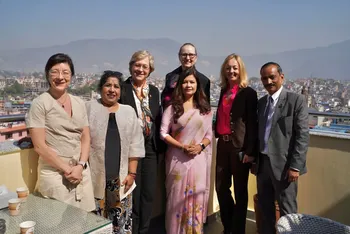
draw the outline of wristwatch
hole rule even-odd
[[[80,164],[83,168],[84,169],[88,168],[87,167],[87,163],[83,161],[79,161],[78,164],[79,166]]]
[[[199,143],[200,147],[201,145],[202,151],[204,150],[206,146],[202,143]]]

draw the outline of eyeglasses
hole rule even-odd
[[[123,75],[121,72],[109,70],[107,70],[102,73],[107,74],[108,74],[109,78],[110,77],[112,76],[113,77],[121,78]]]
[[[60,75],[61,73],[63,77],[69,77],[71,76],[71,72],[67,70],[62,71],[56,70],[50,70],[49,73],[50,76],[56,78],[54,77],[59,77]]]
[[[193,58],[197,55],[196,54],[190,53],[181,53],[180,56],[184,58],[186,58],[188,56],[192,59]]]
[[[143,68],[141,69],[145,70],[149,70],[151,68],[147,65],[143,64],[135,63],[134,66],[135,67],[139,69]]]

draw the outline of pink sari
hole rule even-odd
[[[167,195],[166,212],[166,227],[167,233],[176,234],[180,234],[203,233],[203,224],[206,220],[210,185],[210,172],[212,157],[211,143],[198,155],[194,157],[189,156],[179,149],[169,146],[165,156],[166,168],[166,191]],[[161,137],[164,138],[169,134],[170,129],[172,129],[171,136],[183,144],[198,144],[205,138],[212,140],[212,113],[205,115],[200,115],[199,109],[192,109],[187,111],[178,119],[178,123],[174,125],[173,118],[173,110],[171,105],[165,111],[163,116],[161,130]]]

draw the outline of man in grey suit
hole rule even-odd
[[[278,63],[270,62],[263,65],[260,70],[261,80],[268,94],[261,98],[258,103],[259,125],[259,144],[260,150],[257,175],[258,193],[258,199],[263,218],[262,223],[262,234],[269,234],[276,233],[275,225],[276,221],[275,212],[275,200],[278,201],[281,216],[292,213],[297,213],[297,183],[298,177],[306,172],[306,157],[309,139],[308,118],[308,112],[306,102],[303,96],[289,91],[282,86],[284,79],[284,75]]]

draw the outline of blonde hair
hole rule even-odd
[[[140,60],[144,59],[148,57],[149,58],[149,62],[150,70],[149,75],[155,70],[154,63],[154,58],[149,51],[145,50],[140,50],[136,52],[135,52],[132,56],[129,63],[129,70],[130,74],[132,73],[131,69],[134,63]]]
[[[229,60],[234,59],[236,60],[239,66],[239,76],[240,82],[239,87],[242,88],[246,88],[248,85],[248,78],[244,62],[240,56],[234,53],[229,55],[225,58],[225,59],[221,67],[220,75],[221,83],[220,85],[222,89],[226,89],[228,85],[228,82],[226,76],[226,66],[229,61]]]

